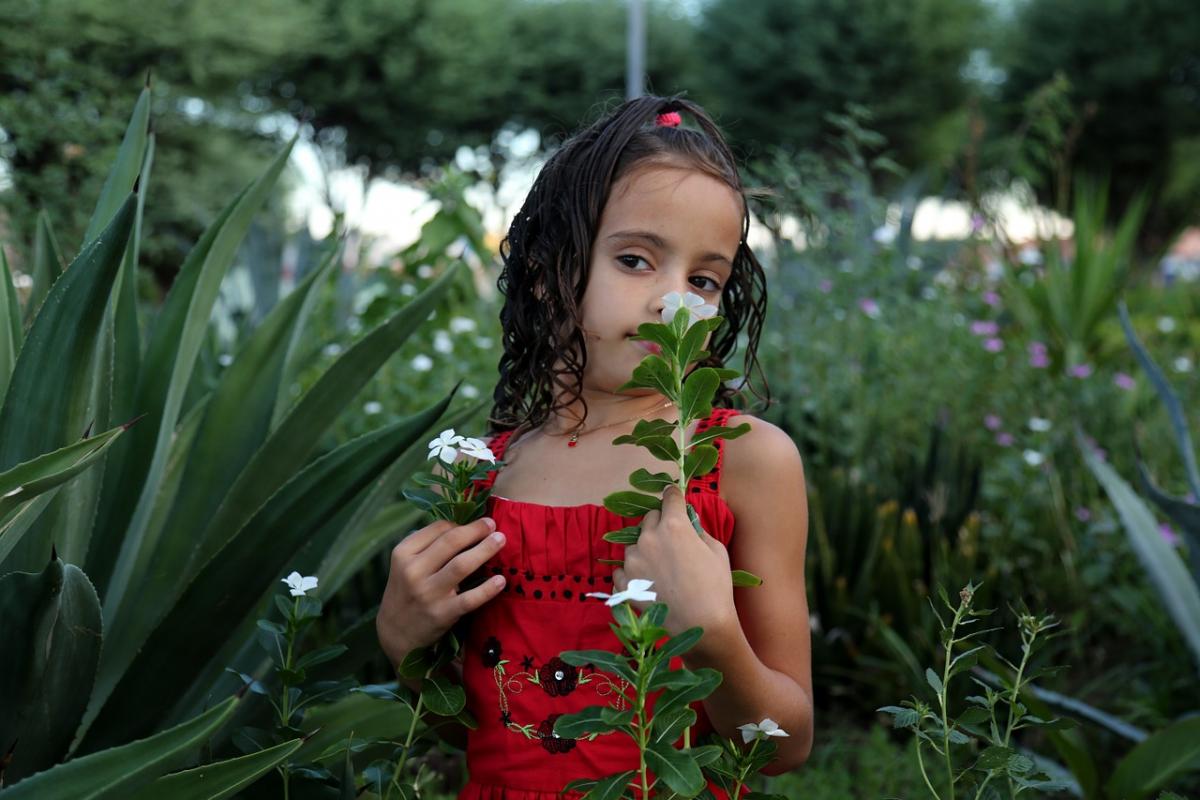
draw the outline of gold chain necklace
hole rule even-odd
[[[567,443],[567,447],[576,447],[576,443],[581,436],[594,431],[629,422],[636,419],[640,419],[649,414],[665,408],[671,405],[673,401],[667,400],[666,402],[648,411],[638,415],[621,420],[594,427],[584,431],[576,431],[572,433]],[[553,435],[565,435],[563,434],[550,434]]]

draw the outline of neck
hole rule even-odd
[[[581,398],[587,402],[587,419],[583,421],[583,403],[579,400],[551,414],[545,424],[546,432],[556,434],[590,430],[623,421],[654,417],[672,419],[676,417],[677,411],[661,393],[633,396],[591,391],[585,389]]]

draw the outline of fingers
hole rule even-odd
[[[456,615],[461,616],[473,612],[496,597],[503,589],[505,582],[504,575],[497,575],[490,578],[479,585],[463,593],[457,594],[453,602],[453,610]]]
[[[432,574],[438,572],[457,554],[483,539],[495,530],[495,523],[491,518],[485,517],[461,526],[451,525],[448,530],[443,530],[416,558],[420,570],[425,574]]]
[[[454,527],[454,523],[447,520],[438,520],[421,529],[410,533],[401,542],[396,545],[395,551],[407,558],[414,557],[423,551],[446,532]]]
[[[623,567],[616,567],[613,572],[613,593],[624,591],[627,587],[625,572]]]
[[[487,535],[474,545],[460,552],[451,559],[432,576],[431,581],[436,592],[451,592],[465,579],[481,567],[496,554],[505,544],[505,535],[499,531]]]

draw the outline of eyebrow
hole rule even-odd
[[[605,237],[609,240],[642,240],[660,249],[670,249],[667,241],[654,232],[643,230],[627,230],[617,232]],[[730,258],[717,252],[706,252],[699,257],[701,262],[722,262],[732,268],[732,262]]]

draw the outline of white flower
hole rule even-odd
[[[460,445],[460,449],[463,454],[481,461],[486,461],[495,464],[495,457],[493,453],[486,445],[483,441],[475,438],[463,438]]]
[[[404,296],[410,297],[417,294],[417,289],[412,283],[405,283],[400,288],[400,293]]]
[[[427,460],[437,457],[447,464],[453,464],[458,454],[458,447],[465,440],[451,428],[442,431],[439,437],[429,442],[428,446],[430,451]]]
[[[413,369],[419,372],[425,372],[431,370],[433,366],[433,360],[428,356],[424,354],[420,354],[413,358],[410,364]]]
[[[357,316],[351,316],[347,318],[346,325],[347,330],[353,335],[356,335],[362,331],[362,324],[361,319]]]
[[[1031,430],[1039,432],[1044,432],[1050,430],[1052,426],[1051,420],[1035,417],[1031,417],[1028,422],[1028,425]]]
[[[335,342],[334,343],[330,343],[324,346],[322,350],[322,354],[327,357],[337,357],[342,351],[342,346]]]
[[[475,344],[478,348],[486,350],[491,348],[493,345],[493,340],[489,337],[482,336],[474,338]]]
[[[656,593],[648,590],[653,585],[653,581],[642,579],[630,579],[626,590],[612,594],[597,592],[586,593],[588,597],[607,598],[606,605],[615,606],[628,600],[650,602],[656,600]]]
[[[1018,253],[1018,259],[1023,265],[1030,266],[1035,266],[1043,263],[1043,257],[1041,252],[1036,245],[1030,244],[1026,244]]]
[[[1157,327],[1160,332],[1165,333],[1172,333],[1176,328],[1176,322],[1171,316],[1162,316],[1157,321]]]
[[[1023,452],[1023,457],[1027,464],[1034,467],[1038,466],[1044,462],[1044,455],[1038,451],[1030,449],[1028,449]]]
[[[668,325],[672,322],[677,311],[682,308],[686,308],[689,315],[688,325],[694,324],[697,320],[710,318],[717,313],[717,307],[712,304],[705,303],[704,298],[690,291],[683,295],[676,291],[672,291],[663,296],[665,305],[662,311],[662,321]]]
[[[1190,372],[1192,368],[1192,362],[1187,356],[1181,356],[1173,360],[1172,365],[1174,370],[1181,373]]]
[[[884,225],[875,229],[872,235],[873,240],[877,243],[885,247],[890,246],[895,240],[898,233],[897,229],[888,225]]]
[[[751,723],[737,727],[742,731],[743,742],[748,743],[756,738],[761,739],[772,736],[781,737],[788,737],[789,735],[779,727],[777,723],[768,718],[764,718],[760,723]]]
[[[433,348],[436,352],[444,354],[450,354],[453,350],[453,344],[449,333],[443,330],[439,330],[434,333]]]
[[[422,279],[428,279],[432,277],[434,273],[432,266],[428,265],[421,265],[417,270],[417,276]]]
[[[479,389],[470,384],[464,384],[461,388],[462,396],[468,399],[473,399],[479,397],[480,393]]]
[[[229,354],[225,353],[218,356],[218,362],[222,367],[227,367],[233,363],[233,356]]]
[[[465,317],[453,317],[448,324],[452,333],[468,333],[474,331],[477,327],[476,323],[473,319]]]
[[[307,592],[317,588],[318,584],[318,578],[314,576],[301,576],[299,572],[293,571],[286,578],[281,580],[289,586],[290,590],[290,595],[294,597],[305,596]]]
[[[363,412],[368,415],[374,415],[380,413],[383,408],[382,404],[378,401],[369,401],[363,405]]]

